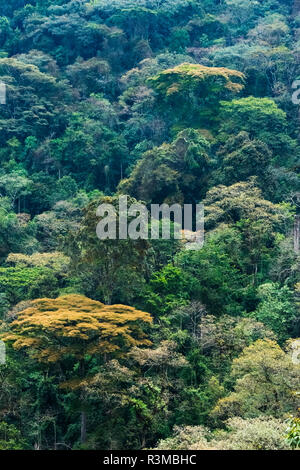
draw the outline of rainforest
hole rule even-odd
[[[300,26],[300,0],[0,0],[0,450],[245,450],[295,450],[300,448]],[[124,197],[137,213],[160,207],[204,207],[204,243],[189,250],[189,236],[174,237],[176,220],[170,216],[170,237],[142,236],[145,231],[153,233],[152,219],[132,237],[99,237],[96,231],[108,207],[121,218],[120,198]],[[195,219],[191,220],[190,231],[195,230]]]

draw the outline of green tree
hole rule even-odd
[[[258,340],[253,344],[245,348],[242,354],[237,358],[233,360],[231,376],[235,380],[234,391],[227,397],[220,400],[213,412],[214,416],[225,417],[239,416],[244,418],[257,417],[262,414],[267,416],[284,417],[287,412],[294,412],[297,408],[297,389],[299,385],[299,365],[293,363],[290,356],[283,351],[274,341],[268,340]]]
[[[147,255],[150,248],[149,241],[142,239],[134,240],[128,239],[109,239],[101,240],[97,237],[96,228],[102,217],[95,215],[100,204],[110,204],[115,208],[117,221],[116,228],[118,234],[119,222],[118,211],[119,200],[118,196],[110,197],[102,197],[92,200],[84,210],[83,217],[79,226],[74,228],[66,244],[73,264],[73,271],[78,277],[79,272],[81,288],[87,295],[95,296],[108,304],[112,302],[119,302],[130,303],[139,293],[144,283],[144,278],[147,272]],[[128,206],[137,201],[128,198]]]
[[[215,121],[219,111],[219,103],[221,99],[228,98],[234,94],[239,92],[243,89],[244,75],[240,72],[224,68],[207,67],[202,65],[186,63],[178,66],[172,69],[165,70],[153,78],[149,79],[149,83],[153,87],[157,94],[159,105],[173,123],[181,127],[207,127],[210,123]]]
[[[275,256],[277,245],[281,238],[281,234],[285,234],[286,228],[290,226],[292,218],[291,208],[287,205],[282,205],[274,204],[262,197],[261,190],[258,189],[253,181],[236,183],[228,187],[221,185],[213,188],[209,190],[203,203],[204,203],[206,214],[206,229],[211,230],[221,226],[222,223],[236,228],[241,237],[241,249],[239,263],[242,269],[248,274],[253,275],[254,279],[265,276],[268,271],[270,260]]]
[[[12,133],[17,137],[23,139],[30,135],[38,137],[44,136],[47,132],[54,132],[58,130],[61,119],[57,117],[64,107],[66,103],[70,102],[70,90],[65,81],[58,81],[54,77],[41,72],[35,65],[28,65],[11,58],[7,59],[0,59],[0,79],[7,85],[7,105],[0,108],[0,132],[1,138],[5,141],[9,139]]]
[[[0,422],[0,450],[23,450],[28,448],[26,441],[22,437],[20,431],[13,426],[14,425],[9,425],[5,422]]]
[[[195,202],[203,196],[208,185],[208,181],[211,164],[210,144],[199,131],[191,129],[185,129],[179,133],[174,141],[170,144],[164,144],[151,150],[147,151],[137,163],[128,179],[122,181],[119,186],[119,189],[122,193],[129,194],[148,203],[170,203]]]
[[[18,201],[18,211],[20,214],[21,202],[21,197],[27,196],[30,192],[31,180],[26,177],[26,175],[15,172],[8,174],[0,176],[0,191],[2,191],[1,197],[7,197],[10,199],[12,208],[14,209],[16,201]]]
[[[242,131],[236,136],[230,137],[223,147],[222,146],[218,153],[221,159],[221,172],[219,179],[227,184],[231,184],[249,179],[250,177],[257,176],[257,181],[259,186],[265,193],[270,194],[273,190],[272,182],[269,168],[272,160],[272,154],[267,145],[260,141],[256,140],[251,140],[248,133]]]
[[[280,287],[280,285],[276,283],[269,283],[259,286],[258,291],[258,295],[260,302],[257,309],[253,314],[256,319],[264,324],[276,333],[277,337],[280,342],[287,340],[292,335],[295,337],[299,336],[299,315],[297,318],[294,300],[294,293],[286,286]]]
[[[287,433],[286,438],[288,443],[292,449],[295,449],[300,448],[300,419],[296,417],[295,418],[291,418],[289,419]]]
[[[221,132],[221,138],[227,141],[228,135],[235,135],[242,131],[246,131],[249,135],[251,139],[256,139],[265,143],[273,153],[274,158],[276,162],[284,166],[292,165],[294,161],[294,156],[298,154],[298,147],[297,142],[288,135],[288,125],[286,113],[278,107],[274,100],[267,98],[258,98],[250,96],[250,97],[221,102],[222,111],[221,114],[222,119]]]
[[[184,251],[178,255],[176,262],[183,272],[188,288],[190,298],[200,300],[206,307],[210,313],[219,315],[225,313],[236,315],[241,313],[245,307],[242,300],[246,292],[246,277],[237,269],[229,255],[225,253],[222,244],[213,238],[208,239],[201,250],[192,251],[188,250]]]

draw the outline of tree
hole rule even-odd
[[[49,132],[49,128],[53,132],[60,128],[61,118],[58,118],[59,111],[63,109],[66,103],[70,102],[70,89],[65,82],[56,80],[53,76],[48,75],[39,71],[37,67],[33,65],[28,65],[11,58],[6,59],[0,59],[0,79],[7,85],[7,105],[0,108],[0,131],[1,139],[5,141],[9,139],[12,134],[17,137],[23,139],[29,135],[40,137]],[[57,103],[60,103],[59,108]]]
[[[212,315],[204,315],[198,325],[198,343],[203,354],[212,360],[216,369],[220,368],[222,376],[228,373],[227,364],[231,365],[232,360],[237,357],[242,353],[243,349],[259,339],[275,339],[274,333],[260,322],[256,321],[251,318],[233,317],[228,315],[224,315],[218,318]]]
[[[59,175],[64,172],[71,176],[80,184],[84,181],[84,186],[88,191],[96,187],[109,193],[117,186],[127,166],[127,155],[128,151],[124,138],[120,136],[112,129],[102,123],[100,116],[94,116],[87,118],[86,113],[77,112],[69,117],[69,124],[64,133],[60,138],[52,139],[49,143],[48,148],[42,149],[48,157],[49,150],[52,157],[52,162],[53,166],[58,168]],[[74,154],[74,147],[76,147],[76,151]]]
[[[173,122],[181,127],[199,127],[203,126],[207,127],[209,123],[214,122],[219,111],[219,103],[221,99],[229,98],[232,94],[240,92],[243,88],[244,76],[241,72],[224,68],[207,67],[202,65],[185,63],[178,66],[172,69],[165,70],[149,80],[149,84],[153,87],[157,94],[159,106],[166,112],[168,116]]]
[[[217,237],[211,237],[206,242],[201,250],[192,251],[188,250],[184,251],[177,256],[176,260],[176,264],[180,267],[187,286],[187,291],[191,299],[200,300],[205,306],[209,313],[219,315],[226,313],[233,315],[237,315],[241,313],[245,307],[246,293],[246,278],[236,266],[230,255],[224,252],[224,244],[219,241]]]
[[[157,12],[143,7],[136,6],[136,7],[123,8],[113,15],[112,15],[110,19],[110,23],[114,25],[119,27],[126,32],[127,35],[130,40],[143,39],[149,39],[152,33],[154,36],[157,26]]]
[[[240,26],[247,24],[247,25],[255,19],[257,14],[260,9],[260,4],[258,1],[244,0],[226,0],[226,5],[228,5],[228,11],[231,17],[232,21]]]
[[[183,382],[178,376],[184,369],[189,369],[189,365],[183,356],[177,352],[177,345],[170,341],[164,341],[154,349],[135,347],[128,355],[125,361],[113,360],[105,364],[88,384],[86,388],[87,395],[92,402],[94,418],[94,432],[90,435],[91,445],[95,445],[96,440],[98,447],[109,446],[113,448],[128,447],[143,448],[153,441],[154,436],[160,436],[169,431],[171,411],[174,407],[175,398],[183,386]],[[106,430],[105,435],[103,431],[104,425]]]
[[[133,391],[137,392],[135,397],[129,397],[128,402],[134,406],[139,423],[139,428],[143,437],[142,442],[142,447],[145,447],[146,442],[152,438],[149,434],[149,427],[159,435],[164,434],[168,431],[170,424],[168,415],[171,409],[177,408],[184,391],[184,382],[182,378],[184,374],[189,372],[190,366],[185,357],[177,351],[178,347],[174,341],[166,340],[160,343],[155,349],[147,349],[135,348],[131,351],[130,356],[133,360],[133,364],[139,366],[141,370],[141,377],[138,383],[138,387],[133,387]],[[175,396],[180,393],[180,398]]]
[[[70,259],[62,253],[58,252],[38,253],[37,252],[31,255],[28,255],[20,253],[10,253],[6,260],[6,264],[10,266],[19,267],[43,267],[51,269],[56,273],[62,276],[67,272]]]
[[[43,212],[35,217],[32,224],[36,228],[37,236],[39,243],[40,251],[46,252],[49,251],[54,251],[61,247],[63,241],[70,232],[77,230],[82,216],[82,208],[88,203],[89,198],[83,191],[82,193],[78,193],[74,199],[70,201],[60,201],[55,203],[51,211]]]
[[[4,258],[12,251],[26,251],[36,247],[36,240],[34,237],[34,228],[28,222],[28,218],[26,214],[23,222],[21,213],[18,217],[12,210],[10,201],[6,198],[0,198],[0,257]]]
[[[208,429],[202,426],[195,426],[175,427],[173,436],[167,439],[160,441],[155,449],[162,450],[188,450],[192,451],[203,450],[288,450],[288,446],[284,437],[284,433],[286,425],[283,420],[261,416],[260,417],[244,419],[238,417],[227,420],[226,425],[227,430],[217,430],[213,436]]]
[[[30,190],[31,180],[27,178],[24,174],[20,174],[16,172],[0,176],[0,191],[2,192],[1,197],[5,197],[6,196],[10,199],[12,208],[14,209],[16,201],[18,200],[18,211],[20,214],[21,202],[21,196],[25,197],[26,195],[30,194]]]
[[[295,287],[295,291],[296,303],[296,308],[297,306],[299,313],[300,311],[300,283],[297,283]]]
[[[259,286],[258,291],[260,302],[257,309],[253,314],[256,319],[264,324],[276,333],[278,339],[281,343],[286,340],[291,336],[295,337],[299,336],[300,318],[297,316],[294,301],[294,293],[286,286],[280,287],[280,285],[276,283],[269,283]]]
[[[204,194],[208,184],[208,178],[211,164],[210,147],[210,143],[203,137],[199,131],[192,129],[185,129],[179,133],[174,141],[170,144],[164,144],[151,150],[147,151],[137,163],[128,179],[121,181],[119,188],[122,193],[129,194],[148,203],[189,203],[198,201]]]
[[[286,40],[289,34],[289,26],[287,25],[285,17],[282,15],[276,13],[274,14],[270,14],[263,18],[259,20],[258,25],[254,29],[250,30],[248,34],[251,39],[259,43],[265,44],[266,43],[272,46],[277,46]]]
[[[224,223],[230,225],[232,225],[243,220],[249,220],[262,222],[267,225],[271,235],[276,230],[280,230],[284,225],[286,218],[290,216],[286,211],[285,207],[271,202],[261,197],[261,190],[257,188],[252,180],[248,182],[239,182],[228,187],[221,185],[213,188],[209,190],[204,201],[207,215],[206,218],[206,227],[211,230],[220,224]]]
[[[295,449],[300,448],[300,418],[296,417],[289,419],[287,433],[286,438],[288,443],[292,449]]]
[[[5,293],[7,300],[13,305],[21,301],[35,298],[36,294],[54,296],[58,294],[58,289],[59,285],[58,280],[51,269],[44,267],[22,267],[18,266],[16,267],[0,267],[0,290]]]
[[[299,375],[300,255],[296,246],[299,238],[300,148],[299,115],[300,87],[300,0],[0,0],[0,334],[17,336],[7,341],[6,364],[0,364],[0,448],[125,450],[158,447],[170,449],[289,449],[298,442],[297,382]],[[204,204],[205,240],[200,250],[188,250],[187,243],[195,239],[190,230],[174,239],[177,220],[175,204]],[[151,222],[143,223],[152,203],[170,205],[170,239],[161,239],[163,222],[158,223],[160,239],[152,239]],[[128,212],[129,237],[122,229],[120,198],[139,206]],[[147,319],[149,314],[154,316],[154,327]],[[196,219],[193,209],[193,232]]]
[[[267,271],[270,261],[280,239],[280,234],[285,232],[291,223],[291,208],[287,205],[282,205],[274,204],[267,200],[262,198],[261,192],[255,185],[254,180],[247,182],[240,182],[227,187],[220,185],[209,190],[203,203],[205,208],[206,213],[205,222],[207,230],[211,230],[221,226],[222,223],[236,228],[241,237],[241,250],[239,259],[239,263],[242,269],[248,274],[253,275],[255,280],[257,275],[261,276]]]
[[[285,353],[273,340],[260,340],[245,348],[241,355],[237,358],[233,360],[231,376],[235,381],[234,390],[229,396],[220,400],[219,401],[213,412],[214,416],[228,418],[234,416],[239,416],[243,418],[252,418],[257,417],[262,414],[268,416],[273,416],[279,418],[284,417],[287,412],[294,412],[297,407],[297,388],[299,385],[299,365],[293,363],[289,355]]]
[[[9,325],[9,332],[3,335],[3,339],[12,343],[15,349],[27,349],[29,355],[42,362],[53,363],[69,355],[81,360],[88,354],[106,354],[121,355],[132,346],[151,344],[141,329],[140,323],[151,323],[151,316],[132,307],[120,305],[108,306],[80,295],[74,294],[59,297],[55,299],[37,299],[32,301],[30,306],[18,314],[18,318]]]
[[[110,68],[108,63],[98,58],[93,58],[86,61],[81,60],[77,60],[74,64],[68,66],[67,70],[67,74],[73,85],[75,87],[80,90],[81,94],[85,97],[89,97],[91,93],[99,93],[104,92],[108,89],[109,80],[111,79],[110,74]]]
[[[257,176],[258,186],[267,194],[272,192],[273,188],[271,184],[271,177],[269,169],[270,163],[271,165],[272,154],[267,145],[264,143],[255,139],[251,140],[247,132],[242,131],[237,136],[233,136],[229,138],[225,145],[220,148],[218,154],[221,158],[222,169],[219,177],[221,181],[230,184],[248,179],[252,176]]]
[[[12,306],[21,301],[35,298],[39,295],[45,295],[54,297],[58,294],[59,290],[68,286],[68,275],[70,259],[59,252],[43,253],[36,252],[32,255],[28,255],[20,253],[10,253],[5,262],[5,266],[0,268],[0,290],[5,293],[6,298]]]
[[[288,125],[286,113],[278,107],[274,100],[267,98],[258,98],[250,96],[246,98],[234,99],[231,101],[223,101],[221,104],[221,115],[222,123],[220,131],[221,133],[220,139],[227,140],[228,135],[235,135],[242,131],[246,131],[249,135],[251,139],[257,139],[265,143],[273,153],[274,158],[276,162],[285,166],[292,165],[294,160],[291,156],[298,155],[298,147],[297,142],[288,135],[287,128]]]
[[[65,382],[63,386],[72,390],[81,389],[89,379],[89,374],[85,370],[85,358],[92,355],[99,357],[102,362],[108,358],[120,357],[130,350],[133,346],[146,346],[151,344],[142,329],[144,325],[151,324],[152,320],[149,314],[124,305],[107,306],[80,295],[73,294],[59,297],[55,299],[37,299],[31,302],[30,306],[19,313],[18,318],[8,325],[8,331],[1,335],[3,340],[10,343],[15,350],[25,349],[29,355],[37,361],[51,364],[62,363],[70,356],[79,363],[77,377]],[[83,443],[86,438],[86,413],[82,411],[81,420],[81,439]]]
[[[213,41],[223,37],[227,32],[227,25],[216,16],[208,12],[207,14],[199,16],[194,16],[187,24],[187,30],[191,39],[192,44],[197,47],[200,45],[202,47],[210,46],[213,42]],[[210,12],[212,11],[212,5],[208,7]]]
[[[127,87],[132,87],[141,85],[145,85],[146,81],[152,76],[156,75],[162,71],[179,65],[185,62],[189,61],[193,62],[191,57],[185,54],[172,52],[166,53],[161,53],[153,57],[142,60],[138,65],[124,74],[121,78],[121,82],[123,86],[126,86],[126,91],[129,91]]]
[[[277,419],[273,417],[261,416],[255,418],[244,419],[239,417],[232,418],[226,421],[226,426],[229,431],[221,431],[212,444],[213,447],[215,443],[218,450],[271,450],[289,450],[284,435],[286,425],[283,419]]]
[[[15,59],[26,64],[30,64],[35,66],[42,72],[52,76],[57,77],[59,73],[59,69],[56,61],[52,58],[50,54],[43,53],[42,51],[37,49],[32,49],[28,53],[18,54],[15,55]]]
[[[218,48],[210,53],[215,66],[223,66],[238,69],[246,75],[247,79],[247,84],[246,86],[248,94],[257,97],[272,96],[276,96],[276,102],[285,109],[290,108],[285,101],[289,92],[287,83],[292,83],[297,72],[297,67],[293,59],[294,54],[292,50],[285,46],[271,47],[265,44],[263,45],[252,42],[239,42],[233,45]]]
[[[13,426],[8,424],[5,422],[0,422],[0,450],[24,450],[28,447],[26,441],[22,437],[20,431]]]
[[[171,34],[170,41],[170,49],[175,51],[178,52],[184,52],[187,46],[188,47],[190,43],[190,38],[189,34],[187,30],[182,28],[174,28]]]
[[[132,240],[128,239],[109,239],[101,240],[97,237],[96,230],[100,217],[96,215],[97,208],[102,204],[110,204],[115,208],[117,220],[117,234],[119,226],[118,208],[119,200],[118,196],[110,197],[100,196],[91,201],[84,210],[80,226],[74,228],[66,244],[72,261],[73,272],[80,276],[81,288],[86,294],[96,296],[108,304],[116,302],[130,303],[139,293],[144,283],[144,278],[147,272],[147,258],[150,245],[148,241],[143,239]],[[128,208],[133,203],[138,202],[133,199],[128,199]]]
[[[187,450],[195,447],[199,450],[209,450],[209,444],[208,440],[209,430],[202,426],[187,426],[183,427],[175,426],[174,429],[174,434],[170,437],[159,442],[156,448],[158,450]]]
[[[178,267],[168,264],[161,271],[153,273],[147,286],[145,286],[144,290],[141,294],[141,299],[142,305],[145,305],[150,312],[160,317],[161,317],[171,312],[174,307],[178,307],[181,305],[185,305],[189,297],[189,288],[188,283],[183,271]]]

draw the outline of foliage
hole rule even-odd
[[[261,301],[254,315],[257,320],[260,321],[270,328],[277,336],[280,341],[283,341],[287,339],[292,332],[294,336],[297,336],[297,329],[299,328],[297,316],[293,300],[293,292],[286,286],[281,287],[277,284],[270,284],[262,284],[258,290],[258,294]]]
[[[23,450],[27,448],[27,446],[24,440],[21,436],[19,431],[12,425],[8,425],[7,423],[1,421],[0,426],[0,448],[2,451],[5,450]]]
[[[64,356],[71,355],[81,359],[88,354],[96,354],[113,353],[138,345],[149,344],[138,323],[151,323],[150,315],[127,306],[105,306],[99,302],[88,299],[82,296],[73,294],[60,297],[56,299],[39,299],[32,301],[30,306],[18,314],[18,318],[11,323],[10,332],[3,334],[3,340],[12,342],[14,349],[29,348],[29,353],[40,361],[55,362]]]
[[[175,428],[174,436],[165,440],[159,442],[157,450],[256,450],[289,450],[284,438],[285,423],[282,420],[260,416],[260,417],[250,419],[234,418],[227,420],[227,430],[218,430],[211,434],[208,430],[200,426]]]
[[[218,68],[208,67],[197,64],[190,64],[186,63],[169,70],[165,70],[150,80],[151,85],[157,93],[159,102],[162,107],[169,111],[168,116],[172,113],[172,108],[176,113],[176,122],[185,122],[186,116],[190,116],[188,122],[195,127],[215,118],[215,114],[218,113],[220,99],[227,97],[242,90],[244,77],[242,73],[237,71],[224,68]]]
[[[6,340],[6,364],[0,365],[0,449],[76,449],[127,450],[149,448],[168,449],[269,450],[298,448],[299,370],[300,259],[297,245],[300,183],[299,110],[292,96],[300,97],[294,83],[300,76],[298,3],[292,0],[94,0],[0,0],[0,300],[1,334]],[[119,216],[119,196],[127,196],[128,205],[143,203],[150,214],[151,204],[204,204],[205,214],[205,242],[200,251],[186,250],[190,232],[182,240],[146,239],[99,240],[95,231],[101,219],[99,205],[111,204]],[[171,238],[176,225],[172,215]],[[151,233],[151,221],[145,229]]]
[[[210,144],[199,132],[192,129],[186,129],[178,134],[174,142],[170,145],[164,144],[161,147],[150,150],[144,154],[134,168],[129,179],[122,181],[119,188],[122,192],[133,196],[148,203],[180,203],[186,200],[191,202],[203,196],[207,183],[211,161],[210,156]]]
[[[262,413],[280,418],[284,417],[285,413],[293,411],[297,408],[297,402],[299,369],[299,365],[293,363],[291,359],[274,341],[268,340],[257,340],[255,343],[247,347],[239,357],[233,360],[231,375],[235,382],[234,391],[227,397],[220,400],[214,411],[215,416],[223,416],[230,417],[234,416],[249,417],[257,417]]]
[[[296,417],[294,418],[290,418],[288,424],[287,434],[286,438],[288,443],[292,449],[296,449],[300,447],[300,419]]]
[[[135,240],[127,239],[121,240],[115,239],[99,240],[96,234],[96,228],[98,223],[101,219],[97,214],[97,208],[102,204],[110,204],[115,208],[118,215],[118,206],[119,200],[117,196],[111,197],[107,197],[101,196],[96,198],[88,204],[84,211],[83,217],[79,226],[75,228],[69,237],[70,255],[73,262],[73,270],[86,278],[81,282],[87,294],[96,291],[101,299],[106,303],[110,304],[112,300],[128,302],[132,295],[136,295],[133,291],[135,287],[139,290],[142,286],[144,281],[143,275],[146,269],[146,258],[149,247],[147,240],[139,239]],[[128,199],[128,207],[134,200]],[[116,228],[118,232],[118,225]]]

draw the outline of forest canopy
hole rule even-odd
[[[0,450],[59,449],[131,450],[136,449],[183,450],[286,450],[300,447],[299,357],[300,345],[300,157],[299,102],[300,4],[294,0],[0,0],[0,94],[0,149],[0,339],[5,343],[6,362],[0,365]],[[127,196],[130,204],[188,204],[205,206],[205,242],[200,250],[187,250],[185,240],[145,239],[100,240],[96,234],[98,205],[107,204],[117,212],[119,196]]]

